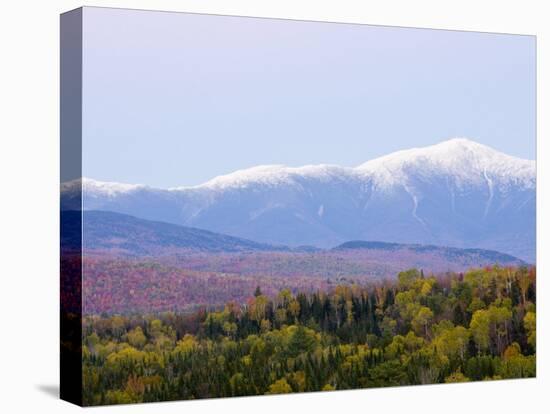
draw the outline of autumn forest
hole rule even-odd
[[[111,404],[300,392],[534,377],[536,372],[536,272],[534,267],[509,267],[488,266],[461,273],[427,274],[415,268],[399,273],[395,279],[362,284],[346,283],[315,290],[281,289],[277,292],[263,292],[260,287],[250,291],[247,300],[230,302],[220,308],[202,308],[188,312],[160,312],[153,314],[91,314],[84,316],[82,329],[83,401],[85,405]]]

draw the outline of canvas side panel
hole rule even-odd
[[[61,235],[60,281],[60,398],[78,405],[82,405],[82,252],[82,9],[77,9],[61,15],[60,38],[60,133],[60,179],[61,195],[60,210]]]

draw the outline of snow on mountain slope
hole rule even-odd
[[[96,182],[84,179],[83,204],[85,209],[109,210],[149,219],[196,227],[263,242],[277,244],[330,247],[349,240],[375,240],[405,243],[425,243],[461,247],[476,247],[496,250],[515,255],[533,263],[535,256],[535,206],[536,170],[534,161],[515,158],[473,141],[461,138],[447,141],[432,146],[399,151],[367,162],[355,168],[348,168],[331,165],[311,165],[297,168],[280,165],[258,166],[218,177],[198,186],[167,189],[153,189],[146,186]],[[70,186],[62,189],[62,206],[70,208]]]
[[[70,181],[61,184],[61,192],[80,192],[82,187],[89,195],[106,196],[115,196],[127,193],[133,191],[147,188],[146,186],[137,184],[126,184],[114,182],[106,182],[98,181],[86,177]]]
[[[415,148],[396,152],[367,162],[359,166],[357,170],[368,176],[375,177],[379,185],[398,185],[412,172],[425,175],[436,174],[443,174],[454,177],[456,185],[478,184],[486,178],[488,171],[504,185],[519,185],[535,188],[535,162],[510,156],[497,151],[489,147],[464,138],[456,138],[426,148]]]
[[[221,191],[232,189],[242,189],[254,185],[260,185],[272,187],[283,185],[299,185],[301,179],[312,179],[322,181],[327,181],[332,179],[355,175],[357,175],[353,168],[348,168],[332,165],[320,164],[322,165],[310,165],[299,167],[290,167],[283,165],[263,165],[236,171],[229,174],[216,177],[203,184],[192,187],[183,187],[173,188],[174,191],[192,189],[205,189]]]

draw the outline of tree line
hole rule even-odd
[[[396,280],[369,286],[349,285],[337,286],[327,292],[301,293],[284,289],[269,298],[258,287],[245,304],[229,303],[218,311],[201,310],[190,315],[170,312],[151,315],[87,315],[83,321],[83,398],[86,405],[110,404],[360,388],[531,377],[536,375],[536,268],[507,268],[494,266],[457,274],[452,273],[438,277],[413,269],[399,273]]]

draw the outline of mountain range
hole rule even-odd
[[[260,166],[217,177],[199,186],[160,189],[139,185],[101,182],[86,178],[62,184],[61,208],[67,210],[78,206],[82,188],[84,210],[103,210],[131,215],[139,218],[198,228],[239,238],[254,240],[260,244],[295,246],[309,245],[321,248],[333,247],[351,240],[374,240],[393,243],[428,244],[465,248],[489,249],[513,255],[531,263],[535,261],[536,181],[536,161],[520,159],[467,139],[452,139],[432,146],[399,151],[352,168],[329,165],[311,165],[297,168],[278,165]]]
[[[292,278],[315,277],[323,279],[337,279],[343,276],[347,277],[376,279],[394,276],[402,270],[414,267],[438,274],[449,271],[462,272],[471,268],[490,266],[496,264],[503,266],[521,266],[527,264],[516,257],[495,251],[480,249],[464,249],[441,246],[363,241],[350,241],[329,249],[294,248],[264,244],[199,229],[161,222],[146,220],[118,213],[90,210],[84,211],[81,219],[81,212],[67,210],[62,213],[63,232],[62,244],[65,248],[78,245],[82,228],[85,258],[103,262],[115,261],[120,262],[166,265],[179,269],[222,275],[227,274],[256,277],[275,277]]]
[[[62,212],[63,228],[61,246],[74,247],[79,247],[81,234],[85,234],[82,240],[84,249],[88,251],[107,251],[135,256],[164,256],[172,253],[197,252],[220,253],[252,252],[263,251],[291,251],[287,247],[270,245],[190,227],[181,226],[163,222],[146,220],[123,214],[106,211],[96,211],[92,210],[84,211],[82,217],[80,211],[66,210]]]

